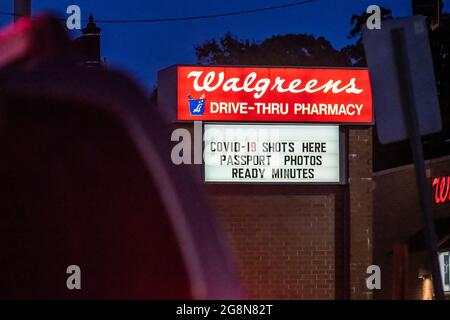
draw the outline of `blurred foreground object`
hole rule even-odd
[[[94,68],[81,68],[58,56],[63,29],[49,17],[19,22],[0,36],[0,144],[2,156],[0,160],[0,299],[235,299],[240,297],[232,266],[220,232],[200,186],[194,180],[186,166],[173,166],[170,157],[170,133],[155,109],[151,108],[144,93],[131,81],[120,73]],[[66,268],[75,264],[81,268],[81,290],[68,290]],[[53,26],[58,30],[35,29],[30,25]],[[35,43],[45,45],[34,50]]]
[[[430,19],[430,25],[433,30],[439,27],[441,22],[442,14],[443,4],[442,0],[412,0],[412,11],[413,15],[422,15]]]
[[[12,64],[20,64],[23,66],[30,66],[46,60],[52,59],[61,54],[68,55],[71,43],[63,27],[58,20],[47,15],[36,18],[23,18],[19,20],[14,24],[8,26],[0,31],[0,68],[8,66]]]

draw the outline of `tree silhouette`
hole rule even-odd
[[[306,34],[297,34],[279,35],[273,36],[259,43],[253,42],[246,40],[240,40],[229,33],[219,40],[210,40],[196,47],[196,54],[198,63],[204,65],[218,64],[229,65],[273,65],[296,66],[349,66],[350,62],[345,54],[334,48],[329,41],[324,38]]]

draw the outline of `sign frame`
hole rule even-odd
[[[201,179],[204,185],[250,185],[257,186],[266,185],[264,186],[273,185],[290,185],[294,186],[335,185],[348,185],[348,171],[347,152],[348,148],[347,143],[347,131],[345,127],[336,124],[320,123],[290,123],[256,122],[228,122],[224,121],[220,122],[210,121],[204,121],[202,124],[203,136],[205,131],[205,125],[225,124],[230,126],[237,125],[248,125],[265,126],[269,125],[278,126],[286,125],[295,127],[302,126],[338,126],[339,142],[339,181],[335,182],[296,182],[282,181],[278,182],[270,181],[253,182],[231,181],[205,181],[205,172],[206,168],[204,159],[202,162],[201,169]],[[202,150],[205,151],[205,142],[202,137]]]
[[[373,104],[373,94],[369,69],[368,67],[354,67],[318,66],[290,66],[248,65],[225,65],[221,64],[209,65],[181,64],[175,64],[159,71],[158,72],[158,107],[162,109],[161,112],[166,115],[167,120],[171,123],[181,124],[186,123],[191,123],[194,121],[213,122],[218,123],[226,123],[239,122],[249,124],[254,123],[269,124],[274,123],[297,124],[333,124],[347,126],[371,126],[375,124],[375,112]],[[366,70],[369,74],[369,81],[372,94],[371,105],[372,103],[371,117],[372,121],[368,122],[343,122],[339,121],[315,122],[293,121],[288,121],[276,122],[272,121],[236,120],[204,120],[200,119],[178,120],[178,67],[208,67],[231,68],[264,68],[287,69],[309,69],[332,70]],[[176,88],[174,92],[167,92],[169,88]],[[166,96],[170,96],[171,101],[167,101]]]

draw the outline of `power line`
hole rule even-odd
[[[232,16],[250,14],[280,9],[302,5],[319,1],[320,0],[307,0],[303,1],[300,1],[274,6],[252,9],[222,13],[205,15],[191,16],[184,17],[162,18],[138,19],[95,19],[96,22],[101,23],[147,23],[170,22],[178,21],[197,20],[215,18]],[[16,14],[10,12],[6,12],[0,11],[0,15],[17,16]],[[87,20],[82,20],[83,22],[87,22]],[[64,21],[66,19],[60,19]]]

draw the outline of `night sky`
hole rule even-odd
[[[355,13],[359,14],[372,4],[388,7],[393,10],[393,16],[405,16],[411,14],[411,0],[319,0],[315,2],[293,7],[246,15],[191,21],[125,24],[99,23],[98,26],[102,28],[102,57],[106,58],[111,66],[127,70],[148,90],[156,83],[157,70],[176,63],[195,64],[194,46],[213,38],[219,38],[228,31],[242,39],[249,39],[259,41],[276,34],[305,33],[326,37],[338,49],[349,43],[347,36],[350,29],[350,16]],[[82,19],[86,19],[91,12],[96,19],[135,19],[180,17],[212,14],[260,8],[294,2],[294,0],[230,0],[224,1],[202,0],[192,1],[168,0],[160,1],[138,0],[33,0],[33,14],[50,10],[62,17],[67,17],[65,10],[72,3],[81,6]],[[12,12],[13,0],[0,0],[0,11]],[[8,16],[0,16],[0,27],[13,20]],[[446,0],[444,11],[450,12],[450,0]],[[73,34],[80,35],[81,31]]]

